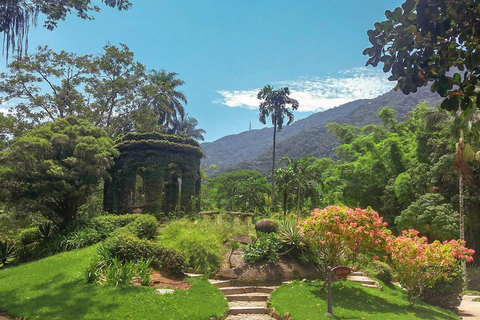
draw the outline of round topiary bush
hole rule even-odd
[[[257,232],[270,233],[276,233],[278,230],[278,224],[273,220],[267,219],[263,219],[258,221],[255,223],[255,228]]]

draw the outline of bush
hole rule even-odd
[[[30,227],[32,228],[27,228],[22,230],[19,235],[19,239],[21,243],[25,246],[39,241],[40,239],[39,231],[38,227]]]
[[[136,236],[131,234],[126,230],[120,230],[106,240],[106,245],[114,257],[116,256],[123,261],[132,261],[142,259],[151,259],[151,263],[153,268],[166,271],[172,273],[177,273],[181,271],[185,260],[177,252],[164,248],[159,244],[148,240],[140,239]]]
[[[123,227],[137,219],[141,215],[137,214],[127,214],[123,215],[105,215],[97,217],[91,220],[88,226],[95,229],[99,231],[103,234],[107,236],[117,229]]]
[[[129,231],[133,233],[138,237],[142,239],[151,239],[157,235],[157,231],[158,225],[157,221],[155,217],[147,214],[137,215],[137,218],[132,222],[128,224],[125,228],[128,228]]]
[[[376,277],[381,281],[387,284],[391,283],[393,279],[393,271],[392,269],[387,263],[379,261],[374,261],[373,265],[374,269],[376,272]]]
[[[280,244],[275,233],[260,233],[259,237],[253,242],[249,244],[245,247],[243,257],[246,262],[251,263],[259,261],[266,259],[272,262],[278,262],[279,258],[278,249],[279,251]]]
[[[459,267],[457,267],[449,273],[447,278],[441,278],[436,282],[434,286],[425,288],[421,296],[420,295],[420,299],[430,304],[444,308],[453,310],[457,309],[460,304],[462,300],[463,282],[463,275]]]

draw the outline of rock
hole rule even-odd
[[[155,289],[155,294],[162,295],[169,294],[173,294],[174,292],[174,290],[172,289],[157,289],[156,291]]]
[[[268,219],[264,219],[257,221],[255,224],[255,228],[257,232],[272,233],[277,232],[278,230],[278,225],[275,221]]]

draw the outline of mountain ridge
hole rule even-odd
[[[367,124],[378,124],[381,120],[375,115],[385,106],[397,110],[397,118],[400,122],[406,115],[422,101],[426,101],[428,106],[434,106],[439,104],[443,98],[430,92],[429,88],[420,88],[417,93],[408,95],[393,90],[372,99],[366,99],[356,100],[309,116],[283,128],[277,135],[276,154],[276,159],[286,156],[296,158],[301,157],[309,153],[316,157],[331,157],[335,154],[333,148],[339,144],[334,135],[329,133],[326,124],[330,122],[336,122],[342,124],[349,124],[362,127]],[[223,137],[213,142],[203,143],[202,147],[206,155],[202,162],[207,168],[212,164],[217,164],[217,172],[229,171],[239,169],[254,169],[266,174],[271,166],[272,140],[272,128],[262,128]],[[208,173],[212,173],[209,169]]]

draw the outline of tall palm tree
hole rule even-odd
[[[146,104],[153,109],[159,118],[158,123],[159,125],[168,126],[174,119],[183,119],[185,116],[185,109],[184,104],[187,105],[187,100],[185,94],[176,88],[186,83],[182,80],[177,78],[178,74],[174,72],[168,72],[164,70],[158,71],[152,70],[148,76],[149,85],[143,88]]]
[[[464,185],[469,186],[473,183],[472,174],[468,162],[476,158],[477,162],[480,157],[480,151],[474,154],[471,144],[465,143],[464,134],[468,135],[472,141],[479,141],[480,133],[480,110],[475,106],[464,111],[451,112],[438,107],[427,114],[427,118],[426,127],[433,127],[436,123],[441,122],[449,123],[451,131],[452,137],[456,142],[455,166],[459,174],[459,227],[460,239],[465,241],[465,224],[464,201]],[[462,268],[464,279],[464,289],[466,289],[467,281],[467,274],[466,263],[462,261]]]
[[[262,124],[266,124],[266,118],[271,116],[274,128],[273,137],[272,165],[271,200],[272,212],[274,207],[274,200],[275,158],[276,132],[282,129],[285,117],[289,118],[288,119],[287,125],[291,124],[294,120],[294,116],[292,111],[288,107],[289,104],[293,110],[297,110],[299,105],[298,101],[289,97],[290,91],[288,87],[286,87],[276,90],[271,85],[267,85],[257,93],[257,98],[261,100],[259,108],[259,120]]]

